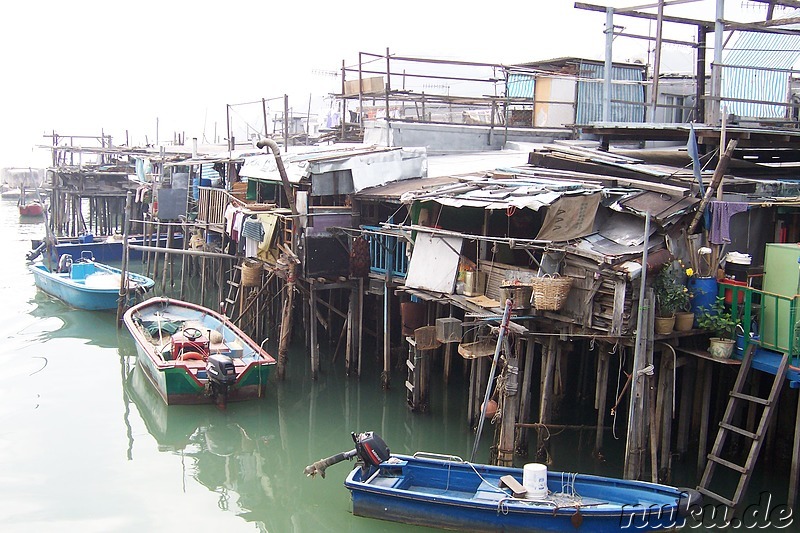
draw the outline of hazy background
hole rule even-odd
[[[349,66],[357,66],[358,51],[385,54],[387,46],[392,54],[509,64],[568,56],[603,58],[605,14],[574,9],[573,0],[511,0],[493,3],[407,0],[401,3],[297,1],[291,2],[144,0],[128,3],[88,0],[5,2],[0,6],[0,71],[2,75],[0,106],[0,166],[46,166],[49,152],[34,147],[50,143],[44,134],[94,135],[111,134],[115,145],[125,143],[126,131],[131,145],[171,141],[175,132],[211,142],[225,139],[226,105],[288,95],[295,113],[305,113],[311,100],[313,112],[323,116],[332,103],[326,96],[339,91],[342,60]],[[613,59],[652,62],[650,41],[616,38]],[[694,53],[684,47],[664,44],[661,72],[691,72]],[[724,18],[737,21],[764,20],[766,7],[758,3],[727,0]],[[666,7],[665,14],[713,21],[715,0]],[[618,16],[614,21],[631,33],[655,35],[655,23]],[[697,33],[692,27],[664,24],[665,37],[694,41]],[[616,7],[639,5],[641,0],[607,2]],[[282,102],[275,101],[269,113],[282,111]],[[778,9],[775,16],[787,16],[790,11]],[[231,120],[248,121],[247,116],[233,116]]]

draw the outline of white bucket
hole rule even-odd
[[[540,500],[546,498],[548,493],[547,484],[547,469],[546,465],[537,463],[524,464],[523,471],[523,485],[527,490],[526,498],[531,499]]]

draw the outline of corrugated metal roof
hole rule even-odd
[[[508,97],[515,98],[535,98],[535,76],[524,74],[509,74],[506,86],[506,93]]]
[[[484,177],[472,177],[464,178],[457,183],[423,191],[410,191],[401,197],[401,201],[408,203],[416,201],[432,201],[452,207],[473,207],[494,210],[502,210],[511,207],[537,210],[553,203],[565,194],[595,194],[602,190],[602,185],[567,179],[544,177],[537,177],[519,174],[509,174],[514,169],[507,169],[499,175]]]
[[[615,122],[644,122],[645,102],[645,93],[643,83],[643,66],[612,66],[612,80],[638,83],[612,83],[611,92],[610,121]],[[579,79],[577,94],[576,124],[586,124],[603,120],[603,83],[595,81],[584,81]],[[593,62],[582,61],[579,68],[580,72],[580,78],[603,80],[605,65]]]
[[[746,67],[755,67],[767,69],[792,69],[800,56],[800,36],[792,35],[742,32],[731,49],[724,57],[722,71],[721,96],[725,98],[753,100],[781,103],[788,103],[790,73],[772,70],[763,70]],[[739,116],[763,118],[782,118],[786,116],[786,106],[734,101],[725,102],[729,112]]]

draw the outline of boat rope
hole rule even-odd
[[[46,357],[40,356],[34,356],[31,358],[36,358],[45,360],[43,366],[39,369],[29,374],[29,376],[31,376],[45,369],[48,364],[48,360]]]
[[[575,490],[575,481],[578,473],[572,473],[562,472],[561,494],[565,494],[571,497],[579,497]]]
[[[485,479],[475,467],[474,464],[468,461],[465,461],[465,464],[469,465],[475,473],[484,484],[489,487],[494,491],[505,495],[509,498],[506,499],[513,499],[508,491],[496,486]],[[500,500],[501,502],[504,500]]]
[[[620,395],[620,390],[621,376],[623,372],[622,369],[624,364],[625,354],[625,350],[621,349],[619,352],[619,365],[617,377],[617,383],[616,390],[618,399]],[[612,420],[612,435],[615,440],[619,440],[619,436],[618,436],[616,431],[617,415],[616,409],[612,408],[611,412]],[[610,353],[612,356],[617,350],[617,344],[615,344],[614,347]],[[619,399],[616,406],[615,407],[619,404]]]

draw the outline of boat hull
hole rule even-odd
[[[102,263],[113,262],[121,262],[123,253],[123,241],[114,239],[104,239],[95,241],[83,242],[61,242],[55,246],[55,256],[59,257],[64,254],[68,254],[75,258],[82,257],[82,252],[90,252],[94,260]],[[164,248],[167,244],[167,237],[162,235],[159,239],[153,238],[148,241],[141,235],[129,237],[129,244],[140,246],[144,245]],[[171,242],[171,248],[183,248],[183,235],[173,235]],[[142,251],[129,248],[129,259],[142,259]],[[41,240],[33,240],[32,248],[36,248],[41,244]]]
[[[394,455],[400,466],[381,465],[377,473],[362,480],[362,471],[358,467],[352,471],[344,484],[351,492],[354,515],[422,526],[469,531],[567,531],[582,530],[603,532],[623,529],[642,530],[667,530],[682,526],[685,520],[678,513],[678,502],[687,494],[679,489],[656,484],[595,476],[554,473],[548,474],[548,487],[551,492],[561,491],[565,478],[572,481],[575,492],[583,498],[580,504],[569,502],[560,507],[552,504],[516,498],[499,491],[499,477],[511,474],[520,484],[524,477],[521,469],[497,467],[459,462],[423,459]]]
[[[106,265],[91,263],[77,263],[72,266],[75,272],[65,273],[52,272],[44,264],[29,265],[29,270],[33,273],[35,285],[41,290],[59,299],[72,307],[87,310],[109,310],[118,308],[120,270]],[[87,275],[86,265],[96,266],[105,274],[112,276],[108,281],[116,281],[117,287],[92,286],[85,281],[95,272],[93,268]],[[133,273],[127,273],[128,279],[137,285],[137,291],[145,292],[153,287],[154,283],[152,279]],[[77,270],[84,270],[79,276]],[[134,294],[130,294],[131,301]]]
[[[19,213],[22,216],[41,216],[44,211],[42,204],[38,203],[33,203],[25,205],[18,205]]]
[[[180,317],[187,322],[202,322],[204,327],[221,331],[226,344],[243,344],[241,357],[233,356],[237,361],[237,378],[227,391],[225,402],[235,402],[263,398],[266,394],[268,379],[275,360],[224,316],[211,310],[195,304],[166,298],[152,298],[129,309],[123,317],[125,325],[134,338],[138,355],[137,363],[149,381],[167,405],[208,404],[219,402],[209,392],[209,382],[204,363],[197,361],[166,360],[159,353],[157,346],[166,342],[152,343],[141,324],[147,322],[160,310],[163,314]],[[223,348],[216,353],[226,353]]]

